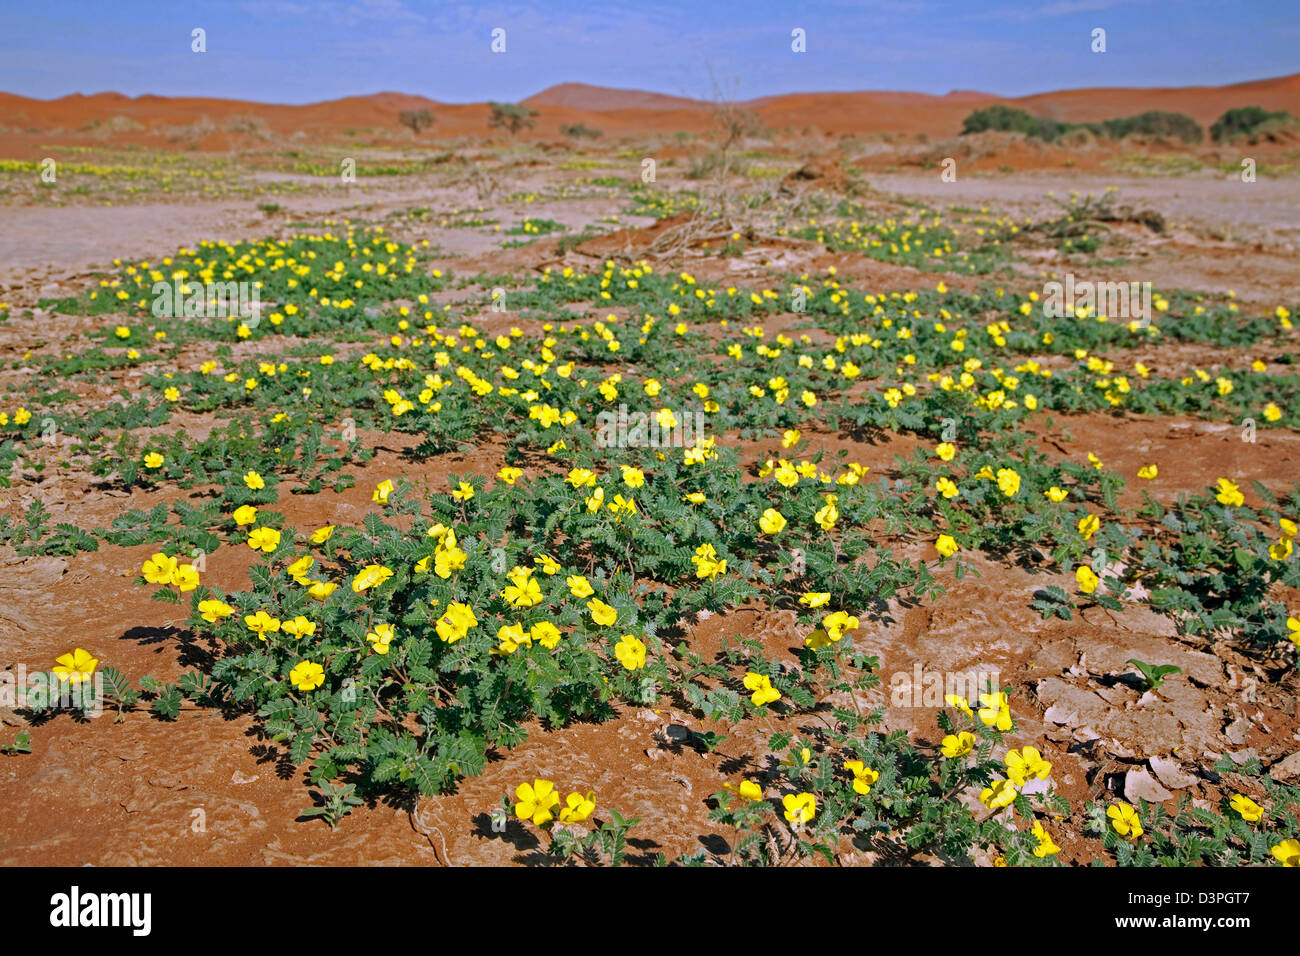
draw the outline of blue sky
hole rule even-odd
[[[676,0],[556,0],[536,4],[418,0],[251,0],[164,2],[143,0],[4,0],[0,14],[0,90],[48,99],[75,92],[209,96],[301,104],[388,89],[451,102],[520,99],[558,82],[572,81],[707,97],[713,77],[741,99],[804,90],[910,90],[940,94],[955,89],[974,89],[1010,96],[1071,87],[1219,85],[1300,71],[1300,5],[1294,0],[945,0],[701,1]],[[1095,26],[1107,30],[1107,53],[1090,52],[1090,33]],[[191,29],[207,30],[207,53],[190,52]],[[506,29],[506,54],[490,52],[492,28]],[[791,52],[791,29],[807,31],[807,53]]]

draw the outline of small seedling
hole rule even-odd
[[[1143,686],[1145,690],[1157,690],[1166,678],[1177,673],[1181,673],[1181,669],[1177,666],[1168,664],[1156,665],[1146,663],[1137,659],[1130,659],[1126,662],[1134,665],[1141,673],[1143,677]]]

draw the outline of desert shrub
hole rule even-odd
[[[404,110],[399,113],[399,122],[417,134],[430,127],[435,123],[436,119],[430,110],[423,108],[415,110]]]
[[[1068,128],[1065,124],[1052,120],[1036,117],[1023,110],[999,104],[989,107],[975,111],[968,115],[963,122],[963,134],[992,131],[1020,132],[1032,137],[1050,141],[1055,139]]]
[[[1267,127],[1287,126],[1292,124],[1296,118],[1286,111],[1269,111],[1257,106],[1230,109],[1222,114],[1210,128],[1211,137],[1216,142],[1230,142],[1243,135],[1256,136]]]
[[[701,180],[713,175],[721,166],[720,156],[714,152],[710,152],[691,157],[686,175],[689,180]]]
[[[513,137],[522,129],[534,127],[535,123],[535,118],[538,114],[536,110],[521,104],[490,102],[491,111],[488,123],[489,127],[504,129]]]
[[[564,135],[571,138],[578,139],[582,138],[595,139],[601,137],[603,134],[601,130],[588,127],[584,124],[580,123],[574,124],[565,124],[560,127],[560,132]]]
[[[216,131],[216,128],[207,116],[203,116],[192,124],[169,127],[165,132],[167,139],[171,142],[192,144],[203,137]]]
[[[1080,126],[1072,128],[1061,135],[1058,141],[1062,146],[1069,148],[1077,148],[1093,146],[1099,137],[1095,130],[1087,126]]]
[[[1097,123],[1068,123],[1034,116],[1023,110],[997,104],[969,114],[963,122],[963,134],[990,131],[1020,132],[1030,137],[1050,141],[1059,140],[1064,134],[1079,130],[1085,130],[1093,135],[1119,139],[1135,134],[1145,134],[1161,136],[1175,136],[1188,143],[1200,142],[1204,132],[1192,117],[1182,114],[1159,111],[1149,111],[1129,117],[1114,118]]]
[[[269,138],[270,131],[262,117],[242,115],[229,118],[224,128],[226,132],[250,135],[262,139]]]
[[[1187,143],[1199,143],[1203,138],[1203,130],[1193,118],[1184,114],[1159,111],[1148,111],[1134,116],[1106,120],[1100,125],[1105,134],[1114,139],[1120,139],[1133,134],[1147,134],[1159,136],[1175,136]]]
[[[144,128],[141,124],[127,116],[115,115],[101,121],[98,117],[83,127],[81,131],[94,131],[102,135],[126,132],[138,131]]]

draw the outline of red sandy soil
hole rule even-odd
[[[488,104],[446,104],[418,96],[387,92],[296,106],[210,98],[134,97],[108,92],[88,96],[79,94],[46,101],[0,92],[0,148],[23,142],[24,136],[41,133],[41,141],[65,144],[115,142],[157,146],[165,131],[206,121],[223,134],[229,124],[251,119],[261,120],[269,134],[335,138],[377,130],[398,130],[396,115],[404,109],[429,108],[438,121],[422,138],[436,139],[487,133]],[[980,92],[955,91],[942,96],[903,92],[796,93],[743,102],[771,129],[816,130],[829,135],[889,133],[905,136],[948,137],[960,133],[962,119],[974,109],[1000,102],[1056,119],[1080,122],[1134,114],[1153,109],[1185,113],[1207,126],[1227,108],[1252,105],[1300,114],[1300,73],[1221,87],[1077,89],[1008,98]],[[549,88],[524,101],[539,111],[536,128],[526,135],[532,138],[555,137],[564,124],[581,123],[613,135],[705,130],[711,124],[711,103],[660,94],[568,83]],[[200,149],[230,148],[229,135],[208,135],[194,143]],[[127,119],[140,127],[107,133],[94,125]]]

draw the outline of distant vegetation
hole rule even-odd
[[[1020,132],[1030,137],[1050,142],[1073,130],[1084,129],[1096,135],[1118,140],[1136,134],[1176,137],[1188,143],[1197,143],[1203,139],[1203,130],[1194,119],[1184,114],[1156,111],[1150,111],[1133,116],[1110,119],[1097,123],[1070,123],[1034,116],[1023,110],[999,104],[972,112],[963,122],[963,134],[981,132],[990,130]]]
[[[399,113],[399,120],[402,125],[409,128],[417,134],[430,127],[437,121],[434,115],[426,108],[415,110],[404,110]]]
[[[588,127],[584,124],[580,123],[574,124],[565,124],[560,127],[560,132],[566,136],[575,139],[585,138],[594,139],[601,137],[603,134],[601,130]]]
[[[1297,125],[1297,119],[1286,111],[1271,112],[1257,106],[1229,109],[1210,127],[1210,134],[1215,142],[1230,142],[1242,136],[1249,136],[1253,141],[1258,137],[1281,129],[1294,129]]]
[[[1064,125],[1055,121],[1035,117],[1023,110],[999,104],[971,112],[963,122],[963,135],[987,131],[1021,132],[1031,137],[1047,140],[1055,140],[1064,130]]]
[[[505,129],[511,136],[515,136],[521,129],[535,126],[535,118],[538,114],[537,110],[521,104],[490,102],[491,112],[488,123],[489,127]]]

